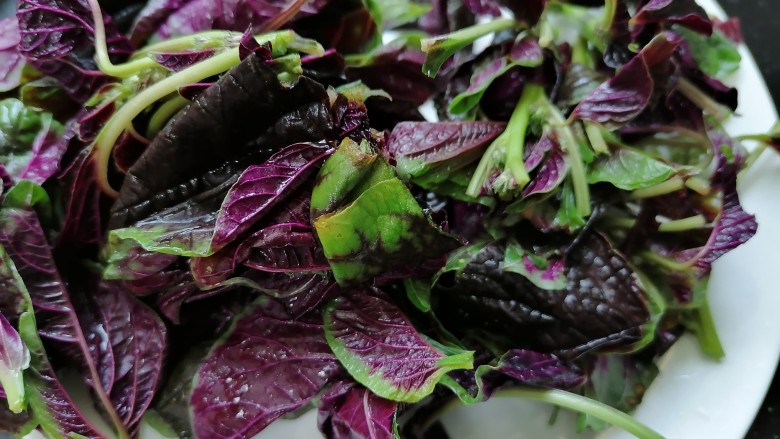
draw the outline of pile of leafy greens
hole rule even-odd
[[[712,262],[754,236],[757,221],[741,207],[736,185],[738,174],[779,141],[774,133],[748,137],[761,145],[750,154],[720,126],[737,108],[737,91],[721,82],[740,66],[738,23],[713,21],[694,0],[519,1],[499,0],[288,0],[246,1],[160,0],[100,3],[96,0],[19,0],[16,15],[0,21],[0,427],[21,437],[35,429],[52,438],[136,438],[143,423],[180,438],[250,438],[278,419],[317,409],[319,429],[326,438],[447,437],[437,418],[454,403],[475,404],[499,394],[543,401],[579,412],[579,430],[618,426],[641,438],[661,437],[629,416],[658,372],[654,362],[686,331],[697,335],[703,350],[714,358],[724,356],[708,307],[706,288]]]

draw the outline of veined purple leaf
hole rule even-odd
[[[190,66],[213,56],[216,51],[213,49],[203,49],[205,50],[177,53],[152,53],[151,55],[156,62],[166,68],[174,72],[182,70]]]
[[[336,283],[329,279],[323,279],[308,289],[295,295],[279,299],[284,305],[290,316],[294,319],[298,319],[319,308],[322,304],[335,297],[341,292],[340,288]]]
[[[137,431],[141,418],[149,407],[160,382],[166,351],[166,328],[156,313],[133,297],[116,282],[102,281],[98,288],[82,300],[93,302],[94,305],[86,305],[85,309],[92,309],[92,312],[81,312],[82,324],[86,332],[86,339],[94,360],[100,367],[102,386],[110,398],[123,424],[131,431]]]
[[[318,168],[319,164],[333,151],[324,144],[301,143],[289,146],[272,156],[267,162],[247,168],[232,187],[225,198],[217,221],[212,244],[217,250],[230,242],[257,222],[263,214],[283,200],[308,179]]]
[[[102,85],[109,81],[108,77],[96,69],[92,57],[94,53],[94,25],[90,8],[85,0],[19,0],[17,15],[21,37],[19,50],[29,63],[46,75],[56,78],[72,98],[83,103]],[[105,15],[106,42],[110,56],[114,62],[120,61],[133,51],[133,46],[116,28],[111,21],[109,16]]]
[[[330,267],[315,237],[313,228],[307,224],[287,223],[268,227],[254,234],[241,244],[248,245],[249,255],[243,262],[244,265],[257,270],[275,272],[315,271],[329,271]]]
[[[495,122],[401,122],[393,129],[385,145],[384,154],[396,161],[396,168],[400,173],[415,176],[421,175],[426,169],[449,160],[456,160],[464,165],[479,158],[486,147],[503,132],[506,124]]]
[[[650,0],[631,18],[631,23],[636,25],[659,24],[679,24],[701,33],[708,35],[712,34],[713,25],[704,9],[694,0]]]
[[[325,341],[322,324],[316,316],[292,320],[278,303],[265,299],[250,306],[243,315],[238,317],[230,330],[212,349],[198,370],[195,384],[190,398],[195,436],[202,438],[243,438],[255,435],[276,419],[309,403],[341,369]]]
[[[155,252],[149,252],[132,240],[126,240],[107,246],[109,250],[106,260],[106,268],[103,273],[104,279],[119,280],[129,280],[134,281],[144,279],[160,273],[177,261],[178,256]]]
[[[57,378],[39,337],[33,315],[33,306],[28,292],[13,262],[1,245],[0,247],[0,284],[3,288],[4,295],[13,295],[25,310],[9,316],[18,322],[19,334],[30,353],[30,366],[25,375],[25,396],[29,405],[29,410],[40,427],[49,437],[63,439],[75,434],[91,439],[104,439],[104,437],[78,409]],[[9,310],[5,307],[3,313]]]
[[[556,140],[550,139],[552,143],[552,149],[548,152],[547,156],[543,161],[540,167],[527,186],[523,189],[522,196],[526,197],[537,194],[548,193],[554,190],[561,184],[568,173],[569,165],[567,157]]]
[[[91,355],[84,331],[77,317],[74,305],[55,264],[45,235],[34,212],[16,209],[3,209],[0,213],[0,244],[4,247],[10,258],[15,264],[21,279],[27,287],[41,338],[47,341],[82,365],[87,382],[91,384],[102,406],[119,432],[126,428],[121,423],[106,389],[101,386],[100,373]]]
[[[201,31],[213,29],[222,29],[242,32],[251,27],[255,33],[262,31],[264,24],[284,11],[290,2],[289,0],[252,0],[248,2],[233,0],[208,1],[204,0],[156,0],[148,3],[136,19],[132,34],[133,41],[142,42],[152,35],[154,39],[166,39],[177,36],[188,35]],[[330,0],[307,0],[301,7],[296,18],[314,14],[324,7]]]
[[[710,272],[712,263],[730,251],[745,243],[753,237],[757,231],[758,227],[755,216],[744,211],[741,205],[736,185],[738,166],[733,164],[727,164],[721,177],[722,191],[722,205],[709,239],[703,248],[691,251],[686,251],[680,258],[684,256],[688,261],[693,261],[701,276]]]
[[[18,20],[14,17],[7,17],[0,20],[0,92],[7,92],[17,87],[20,83],[24,60],[17,47],[21,38],[18,25]]]
[[[8,406],[13,413],[20,413],[25,407],[25,394],[23,376],[23,371],[30,366],[30,354],[17,331],[1,312],[0,314],[0,388],[3,392],[2,396],[7,402]],[[12,292],[4,290],[4,295]]]
[[[598,122],[611,128],[617,128],[629,122],[638,116],[648,105],[654,89],[653,80],[647,63],[642,55],[637,55],[628,63],[613,77],[598,87],[579,103],[572,113],[572,117]]]
[[[402,402],[416,402],[433,392],[435,386],[444,375],[453,370],[473,368],[473,352],[459,352],[449,356],[427,343],[414,328],[401,310],[383,299],[370,295],[376,291],[358,291],[336,298],[327,305],[324,312],[325,334],[332,351],[354,379],[382,398]]]
[[[318,424],[321,431],[326,439],[394,439],[393,425],[398,403],[377,396],[370,391],[363,387],[353,387],[340,397],[320,404]]]

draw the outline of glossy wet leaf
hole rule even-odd
[[[464,351],[448,355],[428,343],[415,329],[400,309],[383,299],[372,295],[370,291],[357,290],[333,300],[325,307],[324,316],[326,337],[333,352],[352,377],[380,397],[399,402],[416,402],[432,393],[437,382],[449,371],[472,368],[473,353]]]
[[[602,182],[610,183],[616,187],[628,191],[656,185],[665,181],[674,175],[675,169],[665,163],[639,151],[627,148],[619,148],[610,155],[600,157],[591,164],[588,171],[588,183],[592,184]]]

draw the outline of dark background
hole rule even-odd
[[[780,105],[780,7],[780,0],[719,0],[729,16],[739,16],[743,24],[742,28],[746,43],[752,52],[766,81],[775,102]],[[780,375],[777,375],[769,391],[766,399],[746,439],[780,439]],[[5,15],[12,11],[14,1],[0,0],[0,17]],[[4,436],[0,433],[0,439]]]
[[[780,2],[776,0],[719,0],[722,6],[730,16],[740,17],[744,36],[747,45],[751,50],[767,83],[776,105],[780,106],[780,43]],[[776,375],[765,401],[746,439],[780,439],[780,375]]]

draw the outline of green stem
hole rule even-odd
[[[225,47],[238,44],[242,35],[240,32],[216,30],[212,30],[166,40],[150,45],[144,47],[133,54],[133,57],[142,56],[147,56],[152,53],[167,52],[181,52],[193,50],[212,49]]]
[[[617,11],[618,0],[605,0],[605,8],[602,26],[605,33],[610,31],[612,27]]]
[[[530,120],[532,106],[538,102],[544,95],[544,90],[541,86],[531,83],[527,83],[524,87],[521,97],[508,123],[506,130],[508,137],[506,164],[514,178],[518,186],[522,188],[527,185],[530,179],[524,163],[524,151],[525,141]]]
[[[548,102],[549,113],[551,122],[558,136],[558,139],[562,147],[569,157],[571,169],[571,176],[575,198],[575,203],[578,214],[584,217],[589,216],[591,212],[589,188],[587,181],[584,163],[579,149],[579,145],[571,129],[560,110],[552,103]]]
[[[692,264],[689,262],[678,262],[672,259],[658,255],[653,252],[647,251],[641,253],[640,257],[650,262],[652,262],[664,268],[674,271],[684,271],[689,270]]]
[[[596,123],[588,121],[583,121],[584,129],[593,150],[598,154],[609,154],[609,149],[605,139],[601,132],[601,127]]]
[[[694,315],[693,329],[697,336],[700,345],[705,354],[715,359],[721,359],[725,356],[725,352],[723,348],[717,332],[709,303],[705,296],[700,305],[693,311]]]
[[[730,109],[717,102],[688,80],[685,78],[680,78],[677,85],[677,89],[687,98],[703,111],[719,121],[724,120],[731,116],[732,113]]]
[[[160,99],[177,91],[179,87],[189,84],[198,82],[204,79],[224,72],[239,63],[238,48],[231,48],[212,57],[174,74],[143,90],[119,109],[104,126],[96,138],[94,149],[96,155],[98,170],[97,180],[100,187],[108,196],[117,197],[117,192],[109,185],[107,172],[112,149],[116,141],[122,133],[142,111]]]
[[[681,177],[676,176],[664,182],[654,186],[635,190],[630,194],[630,198],[637,199],[649,198],[663,195],[675,192],[684,189],[685,183]]]
[[[640,439],[665,439],[662,435],[641,423],[627,414],[600,402],[577,394],[555,389],[550,390],[522,388],[499,389],[493,397],[507,397],[528,399],[546,403],[592,416],[622,429]]]
[[[696,176],[688,178],[685,182],[685,186],[703,196],[708,196],[711,192],[712,189],[708,181],[702,178]]]
[[[465,193],[467,196],[475,198],[480,196],[484,183],[488,176],[489,172],[495,168],[495,156],[498,154],[501,147],[506,145],[508,136],[507,131],[505,131],[495,139],[494,139],[483,155],[475,171],[472,176]]]
[[[88,0],[94,22],[95,40],[95,47],[96,61],[99,69],[107,75],[122,78],[130,77],[145,69],[159,67],[159,64],[152,59],[147,57],[137,59],[118,65],[113,65],[109,57],[106,39],[105,27],[100,6],[97,0]]]
[[[658,231],[663,232],[680,232],[687,231],[704,227],[706,224],[706,220],[702,214],[678,220],[673,220],[661,223],[658,228]]]
[[[4,391],[7,404],[10,411],[16,414],[21,413],[26,407],[23,374],[23,370],[12,370],[8,369],[4,370],[0,368],[0,386]]]
[[[421,49],[427,55],[426,60],[423,66],[423,72],[430,77],[435,77],[443,63],[456,52],[472,43],[479,38],[492,33],[513,28],[519,24],[513,19],[508,18],[504,19],[500,19],[467,27],[451,33],[421,40]]]
[[[190,102],[190,101],[179,95],[176,95],[164,103],[154,112],[149,121],[146,133],[146,137],[151,140],[153,138],[160,132],[171,117],[182,108]]]

